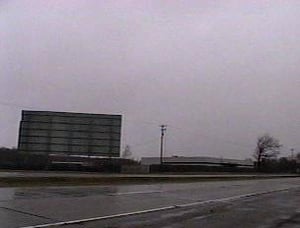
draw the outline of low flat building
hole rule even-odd
[[[170,157],[164,157],[163,160],[163,164],[174,165],[193,165],[214,166],[223,166],[240,167],[254,168],[254,162],[249,159],[245,160],[231,159],[224,158],[206,157],[193,157],[177,156],[174,156]],[[141,164],[144,165],[159,165],[160,163],[160,157],[142,157],[141,160]]]

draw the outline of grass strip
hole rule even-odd
[[[264,175],[242,176],[234,175],[232,176],[214,176],[210,177],[188,176],[154,176],[131,176],[115,177],[111,176],[103,177],[63,177],[59,176],[55,177],[0,177],[0,187],[22,187],[45,186],[71,186],[94,185],[105,185],[128,184],[141,184],[164,183],[182,183],[191,182],[214,181],[224,181],[241,180],[264,179],[300,177],[293,175],[288,176],[286,175],[270,176]]]

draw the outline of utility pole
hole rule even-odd
[[[166,127],[168,126],[164,125],[159,126],[161,127],[161,137],[160,152],[160,163],[162,166],[163,162],[163,155],[164,143],[163,145],[164,141],[164,137],[166,129]]]

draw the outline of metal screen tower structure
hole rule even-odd
[[[102,114],[76,113],[66,112],[36,111],[22,111],[22,118],[20,124],[18,149],[23,152],[32,153],[64,154],[73,155],[97,156],[112,157],[120,157],[120,148],[122,117],[122,115]]]

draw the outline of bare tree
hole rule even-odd
[[[132,154],[131,149],[129,145],[126,145],[124,150],[122,154],[122,157],[127,159],[131,158]]]
[[[299,151],[296,155],[296,159],[299,160],[300,160],[300,153]]]
[[[255,151],[254,156],[257,162],[257,168],[260,169],[262,160],[265,159],[267,159],[276,158],[280,151],[279,151],[282,145],[279,142],[279,140],[273,137],[268,134],[265,134],[265,135],[258,137]]]

